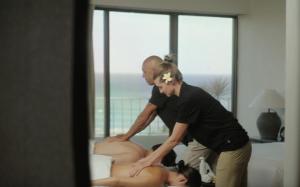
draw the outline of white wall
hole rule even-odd
[[[256,125],[256,120],[262,109],[249,108],[248,106],[256,95],[264,88],[273,88],[278,90],[281,95],[284,95],[285,81],[285,0],[259,0],[250,0],[249,13],[248,15],[239,16],[238,46],[238,112],[237,116],[242,125],[246,128],[250,136],[259,136]],[[283,115],[283,110],[279,110],[279,114]]]
[[[300,170],[300,143],[299,145],[300,139],[299,133],[300,131],[300,115],[299,117],[300,109],[300,86],[299,82],[300,78],[300,53],[299,55],[300,47],[300,4],[299,0],[287,0],[286,5],[287,14],[286,15],[286,78],[286,131],[285,155],[284,166],[284,171],[287,175],[284,175],[284,187],[295,186],[300,186],[300,180],[299,176]]]

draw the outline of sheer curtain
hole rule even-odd
[[[89,4],[88,15],[88,41],[88,61],[87,59],[88,67],[88,80],[88,111],[89,125],[88,123],[89,129],[89,136],[92,140],[93,139],[95,135],[94,131],[95,127],[95,78],[94,67],[93,48],[93,39],[92,35],[93,29],[93,13],[95,6],[96,5]]]

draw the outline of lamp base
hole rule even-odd
[[[275,112],[265,112],[261,113],[257,120],[257,127],[259,131],[260,135],[262,139],[273,140],[277,140],[278,133],[281,125],[281,121],[277,113]]]

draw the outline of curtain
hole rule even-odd
[[[89,131],[89,135],[90,139],[93,139],[95,135],[95,79],[94,66],[93,47],[93,34],[92,36],[93,30],[93,13],[95,6],[89,3],[88,16],[88,57],[87,61],[88,65],[87,72],[88,70],[88,79],[87,77],[88,83],[88,105]]]

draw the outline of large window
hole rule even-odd
[[[233,56],[232,58],[233,50],[233,19],[231,18],[210,17],[198,16],[179,16],[178,31],[178,65],[184,76],[184,80],[190,84],[203,88],[217,99],[229,110],[231,110],[232,82]]]
[[[113,135],[127,132],[130,127],[147,102],[151,94],[152,86],[149,86],[142,77],[142,64],[144,59],[153,54],[161,56],[167,54],[169,51],[169,16],[165,15],[119,12],[111,11],[109,14],[109,60],[110,69],[109,68],[110,77],[110,135]],[[140,133],[149,135],[166,133],[163,123],[159,119],[155,119],[152,125]],[[96,113],[96,136],[102,136],[103,132],[103,121],[97,121],[104,114]],[[96,106],[103,106],[104,97],[98,94],[96,100]],[[103,36],[103,23],[100,21],[94,24],[94,28],[98,27],[102,29],[98,34]],[[95,61],[96,66],[103,66],[103,61]],[[97,80],[95,85],[101,89],[101,80]],[[103,74],[99,73],[96,77],[103,77]],[[97,9],[95,12],[99,12]]]
[[[165,55],[178,50],[177,59],[178,65],[184,76],[184,80],[190,84],[203,87],[213,95],[228,109],[232,109],[232,101],[233,59],[232,55],[233,49],[233,18],[213,17],[162,14],[123,12],[125,11],[94,10],[93,38],[94,42],[94,56],[96,79],[96,123],[95,136],[103,136],[104,122],[104,98],[103,94],[105,89],[109,89],[110,112],[110,118],[108,124],[110,135],[126,133],[148,101],[151,94],[152,86],[149,86],[143,78],[141,68],[144,59],[151,55],[157,55],[162,57]],[[167,130],[162,121],[158,118],[147,128],[138,135],[156,135],[167,134]],[[104,87],[104,71],[109,74],[108,80],[110,87]],[[109,31],[108,37],[104,38],[104,30]],[[104,69],[104,63],[109,64],[109,69]],[[108,17],[107,21],[103,21],[105,13]],[[170,38],[174,39],[179,42],[170,42]],[[108,60],[104,61],[105,54],[109,57]],[[178,25],[178,28],[171,26],[171,24]]]
[[[104,12],[100,10],[96,11],[94,11],[93,20],[93,51],[94,59],[95,81],[95,103],[95,135],[98,136],[103,136],[104,132],[104,81],[103,83],[104,77],[103,78],[104,68],[104,42],[103,27],[104,23],[103,20]]]
[[[142,76],[142,64],[144,59],[149,56],[155,54],[160,56],[169,52],[169,16],[165,15],[161,15],[137,13],[115,12],[110,12],[109,16],[110,18],[110,81],[111,85],[110,90],[111,111],[110,122],[110,134],[113,135],[127,132],[130,127],[147,102],[150,95],[152,86],[147,85]],[[141,134],[156,134],[161,132],[163,124],[159,125],[159,122],[154,125],[149,126],[146,130],[142,131]]]

